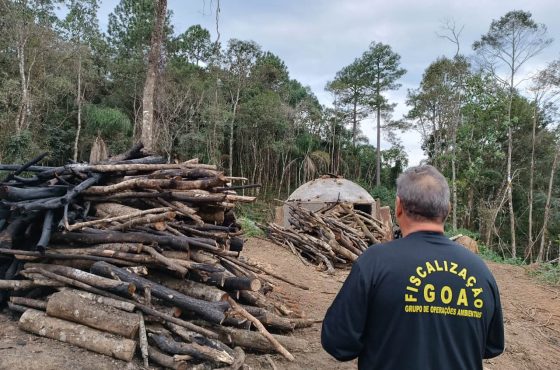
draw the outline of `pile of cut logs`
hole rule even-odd
[[[313,321],[306,319],[296,303],[276,288],[281,281],[306,289],[256,262],[239,256],[243,247],[242,232],[232,211],[236,203],[254,201],[253,197],[237,195],[234,190],[256,185],[229,186],[232,180],[212,166],[194,160],[170,165],[161,157],[142,154],[140,144],[127,152],[97,164],[71,164],[60,167],[37,166],[44,154],[23,165],[0,165],[0,170],[11,171],[0,185],[0,304],[7,301],[9,310],[21,314],[19,325],[23,330],[62,341],[126,361],[132,360],[138,347],[145,366],[150,362],[172,369],[197,368],[218,368],[238,369],[244,367],[245,350],[260,352],[278,352],[293,361],[292,352],[307,350],[307,341],[285,335],[297,328],[312,325]]]
[[[334,267],[345,265],[354,261],[371,245],[376,244],[392,239],[392,226],[389,212],[379,219],[369,214],[353,208],[352,204],[339,203],[327,206],[323,209],[316,211],[309,210],[295,203],[285,202],[289,209],[289,217],[290,227],[286,227],[273,223],[262,226],[271,240],[295,253],[304,264],[309,264],[308,259],[322,267],[330,274],[334,273]],[[389,211],[385,206],[383,211]]]

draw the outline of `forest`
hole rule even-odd
[[[457,47],[454,56],[438,56],[426,67],[420,85],[408,91],[407,114],[401,118],[393,114],[395,105],[389,98],[390,92],[403,88],[398,81],[406,74],[407,62],[383,40],[371,40],[370,47],[334,75],[324,88],[332,95],[332,104],[322,105],[310,88],[290,76],[289,68],[281,58],[251,40],[213,38],[210,31],[198,25],[176,30],[173,25],[174,14],[164,0],[121,0],[109,16],[107,30],[100,29],[98,16],[99,0],[0,0],[0,163],[23,163],[45,151],[50,152],[43,165],[61,165],[70,161],[88,161],[93,143],[103,141],[111,153],[121,153],[146,133],[142,131],[146,75],[158,75],[153,90],[153,147],[172,162],[198,157],[202,162],[217,165],[231,176],[242,176],[262,187],[245,192],[266,202],[285,197],[300,185],[325,173],[339,175],[357,182],[389,206],[394,202],[396,177],[410,164],[398,135],[407,130],[416,130],[421,136],[427,163],[436,166],[448,178],[452,193],[452,210],[447,227],[454,232],[463,229],[478,234],[480,240],[501,255],[527,261],[558,261],[560,253],[560,182],[557,173],[560,151],[557,108],[560,89],[560,59],[551,61],[541,70],[523,74],[523,67],[546,48],[557,48],[546,27],[525,10],[513,10],[488,24],[487,31],[472,45],[461,44],[461,26],[448,21],[440,35]],[[371,118],[376,126],[377,141],[371,144],[361,131],[363,121]],[[151,45],[158,18],[161,26],[162,50],[154,55]],[[386,137],[393,147],[381,150],[380,137]]]

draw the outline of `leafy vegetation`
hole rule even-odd
[[[155,149],[172,161],[194,158],[219,166],[229,175],[244,177],[262,187],[245,193],[259,196],[260,203],[241,209],[246,218],[258,221],[273,218],[272,198],[284,198],[303,183],[328,172],[356,181],[385,204],[393,206],[396,178],[410,163],[398,138],[400,130],[418,130],[428,163],[438,166],[452,186],[452,213],[447,227],[451,230],[467,229],[478,233],[491,259],[499,255],[531,261],[553,260],[558,254],[560,243],[549,236],[560,235],[560,183],[556,174],[560,156],[557,105],[560,88],[560,61],[552,61],[528,83],[522,85],[518,68],[551,44],[545,25],[537,23],[528,11],[511,11],[491,23],[487,32],[473,46],[472,55],[459,53],[459,33],[450,25],[448,39],[455,43],[458,51],[453,56],[434,56],[419,85],[408,91],[408,115],[396,118],[390,92],[398,89],[407,64],[390,46],[376,40],[350,64],[341,68],[325,86],[334,95],[332,104],[322,105],[310,89],[292,77],[283,59],[250,40],[213,40],[209,31],[198,25],[176,30],[171,10],[157,18],[163,30],[162,53],[154,53],[160,78],[154,95]],[[97,18],[98,0],[28,0],[5,0],[0,4],[0,162],[22,162],[45,150],[50,152],[47,165],[61,165],[69,158],[87,161],[92,143],[99,135],[113,153],[122,150],[140,137],[143,115],[142,95],[154,22],[154,0],[120,0],[108,19],[107,34],[101,32]],[[392,147],[382,151],[378,141],[372,146],[360,131],[365,118],[375,118],[376,128],[388,138]],[[61,3],[64,10],[54,12]]]

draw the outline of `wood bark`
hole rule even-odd
[[[74,294],[91,301],[96,303],[114,307],[120,310],[123,310],[129,312],[133,312],[135,308],[134,304],[120,300],[114,299],[107,297],[91,293],[86,291],[68,288],[59,288],[60,291],[69,291]]]
[[[149,368],[149,354],[148,341],[146,331],[144,318],[143,314],[140,310],[137,314],[139,323],[139,341],[144,367]]]
[[[142,216],[161,213],[168,212],[172,209],[168,207],[161,207],[157,208],[140,211],[140,210],[136,211],[133,213],[117,216],[111,217],[79,223],[71,225],[67,228],[70,231],[78,230],[85,227],[89,227],[99,225],[108,224],[112,222],[119,221],[127,220],[128,221]]]
[[[115,280],[86,272],[81,270],[69,267],[49,264],[43,264],[27,263],[25,266],[26,269],[43,269],[62,276],[79,281],[81,282],[97,288],[111,291],[123,295],[128,296],[136,292],[137,287],[131,282],[121,281]]]
[[[136,342],[132,340],[124,338],[78,324],[48,316],[46,313],[32,309],[28,309],[20,318],[19,325],[21,329],[37,335],[42,336],[78,346],[85,349],[126,361],[131,361],[134,355],[136,347]]]
[[[21,188],[5,185],[0,187],[0,199],[4,199],[10,201],[21,201],[54,197],[63,196],[66,192],[66,187],[62,186],[52,187]]]
[[[257,329],[271,344],[275,350],[281,354],[290,361],[295,361],[294,356],[275,338],[270,334],[262,324],[262,323],[236,302],[231,298],[227,299],[233,310],[245,317],[254,324]]]
[[[189,297],[179,292],[133,274],[104,262],[97,262],[92,267],[92,272],[103,276],[115,276],[122,280],[132,283],[140,289],[150,288],[152,295],[184,309],[191,311],[211,322],[220,323],[225,319],[224,313],[230,306],[226,303],[208,302]]]
[[[14,303],[14,304],[32,308],[43,311],[46,310],[47,304],[47,302],[40,300],[23,297],[19,297],[13,296],[11,297],[10,298],[10,302]]]
[[[545,209],[543,221],[541,241],[537,257],[537,262],[542,262],[544,259],[544,253],[546,242],[548,230],[547,230],[550,214],[551,203],[553,186],[554,186],[554,180],[555,174],[558,164],[560,153],[560,145],[556,149],[556,153],[554,159],[551,169],[549,180],[549,184],[548,188],[547,197],[545,205]]]
[[[31,289],[37,287],[59,287],[63,285],[63,284],[53,281],[47,279],[35,280],[32,281],[28,280],[0,280],[0,290],[26,290]]]
[[[154,17],[154,27],[152,33],[149,53],[148,56],[148,65],[142,100],[142,122],[141,141],[147,151],[152,151],[155,146],[154,107],[155,93],[158,76],[158,71],[166,16],[167,0],[157,0],[156,3]]]
[[[215,325],[210,328],[219,334],[219,339],[223,342],[232,346],[238,346],[243,348],[260,352],[269,353],[274,351],[269,341],[258,332],[238,329],[229,327]],[[296,337],[274,334],[270,334],[290,352],[308,352],[312,349],[307,341]]]
[[[123,181],[112,185],[100,186],[92,186],[83,193],[89,195],[110,194],[115,193],[120,191],[138,188],[145,189],[171,189],[182,190],[205,189],[209,189],[216,186],[220,186],[226,183],[225,179],[218,177],[212,177],[212,178],[193,180],[169,179],[157,179],[135,178]]]
[[[160,318],[201,334],[209,338],[217,338],[217,334],[209,330],[188,322],[163,313],[143,304],[120,297],[116,295],[75,280],[64,277],[42,269],[35,269],[36,271],[44,276],[67,285],[76,287],[91,293],[134,304],[136,308],[142,310],[145,314]]]
[[[200,359],[229,364],[233,364],[234,358],[230,354],[222,350],[218,350],[210,347],[200,345],[196,343],[182,343],[174,341],[172,338],[162,335],[149,334],[150,338],[154,341],[159,348],[165,352],[173,354],[188,355]]]
[[[166,277],[160,280],[162,285],[167,286],[167,287],[178,291],[186,295],[199,299],[211,302],[227,301],[228,294],[225,292],[215,287],[189,280],[183,280]]]
[[[149,358],[162,367],[167,368],[174,370],[186,370],[191,368],[186,362],[182,361],[175,361],[173,357],[160,352],[157,348],[153,346],[149,346],[148,349]]]
[[[122,336],[126,338],[134,339],[138,331],[139,327],[138,315],[131,313],[122,311],[114,307],[98,303],[82,297],[70,291],[62,291],[54,294],[49,298],[47,306],[47,313],[49,316],[79,323],[103,331]]]

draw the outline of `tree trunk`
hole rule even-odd
[[[377,108],[377,142],[376,169],[376,186],[380,186],[381,184],[381,152],[380,148],[381,140],[381,128],[380,124],[381,116],[380,118],[381,109],[379,105]],[[379,97],[379,93],[378,91],[378,95]]]
[[[27,40],[21,37],[16,48],[17,52],[18,59],[19,65],[19,71],[21,82],[21,93],[22,93],[20,105],[16,122],[16,133],[19,134],[27,127],[30,114],[29,87],[29,77],[25,71],[25,47]]]
[[[357,130],[357,99],[354,99],[353,106],[353,120],[352,125],[353,123],[352,130],[352,145],[355,149],[356,143],[355,145],[356,140]]]
[[[525,259],[530,258],[532,261],[533,255],[533,234],[532,230],[533,226],[533,196],[534,190],[533,188],[534,178],[535,158],[534,160],[535,148],[536,127],[537,119],[537,102],[535,98],[535,102],[533,118],[532,133],[531,146],[532,144],[531,153],[530,178],[528,200],[529,209],[528,210],[528,241],[527,246],[525,250]]]
[[[456,154],[455,150],[456,142],[456,136],[454,132],[453,139],[453,146],[451,162],[452,168],[452,197],[453,195],[452,204],[452,228],[453,232],[457,232],[457,195],[456,172],[456,160],[455,156]]]
[[[78,60],[78,75],[77,90],[77,94],[76,101],[78,110],[77,123],[77,129],[74,143],[74,147],[73,158],[74,162],[77,162],[78,158],[78,146],[81,129],[81,122],[82,100],[81,91],[82,63],[81,54],[79,51]]]
[[[545,245],[546,245],[547,229],[549,219],[551,202],[553,185],[554,185],[554,177],[556,169],[558,164],[558,160],[560,155],[560,147],[558,147],[555,155],[551,170],[548,190],[547,197],[544,214],[541,241],[539,251],[537,257],[537,262],[541,262],[543,261]]]
[[[512,69],[510,83],[510,89],[508,109],[508,148],[507,171],[507,192],[510,220],[511,245],[512,257],[515,258],[516,256],[516,250],[515,217],[513,205],[512,186],[512,149],[513,145],[512,130],[512,108],[514,88],[514,66],[512,63]]]
[[[236,113],[239,100],[240,92],[240,87],[238,86],[236,94],[236,96],[233,107],[232,116],[230,127],[229,148],[228,172],[229,176],[233,176],[233,153],[234,133],[234,129]]]
[[[154,149],[154,97],[157,80],[158,70],[163,39],[163,32],[166,16],[167,0],[157,0],[154,14],[155,18],[154,27],[151,38],[150,50],[148,56],[148,65],[143,94],[142,134],[141,135],[141,140],[146,150],[150,151]]]

